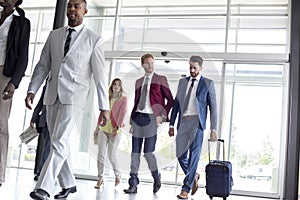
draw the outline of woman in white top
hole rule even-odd
[[[25,74],[28,62],[28,51],[30,31],[30,21],[26,18],[23,10],[18,7],[22,2],[22,0],[1,0],[0,5],[3,9],[1,12],[0,25],[0,94],[3,94],[0,98],[0,187],[5,181],[5,175],[7,155],[9,135],[8,126],[8,120],[11,110],[12,102],[12,98],[22,79]]]

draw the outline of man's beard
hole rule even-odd
[[[196,77],[200,74],[198,73],[191,73],[189,74],[193,77]]]

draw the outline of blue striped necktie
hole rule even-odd
[[[72,32],[76,30],[69,28],[68,30],[69,32],[66,39],[64,47],[64,57],[66,55],[68,51],[70,46],[71,36]]]

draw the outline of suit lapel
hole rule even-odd
[[[184,91],[183,92],[181,96],[182,102],[181,100],[183,106],[186,98],[187,89],[188,90],[189,89],[188,86],[188,84],[190,77],[186,77],[184,80],[183,84],[182,85],[182,90],[180,91]]]
[[[159,82],[158,81],[158,77],[154,72],[153,74],[150,85],[150,92],[149,90],[150,94],[153,89],[153,84],[158,84]]]
[[[67,54],[68,54],[79,45],[84,38],[84,37],[86,30],[85,26],[84,26],[81,31],[77,37],[74,41],[69,50]]]
[[[62,55],[64,55],[64,50],[65,40],[65,36],[67,29],[67,27],[64,27],[60,33],[62,35],[59,35],[58,39],[61,45],[61,47],[59,51],[60,51],[60,55],[64,56]]]
[[[201,76],[199,81],[196,93],[196,97],[199,93],[200,95],[200,92],[204,83],[205,83],[203,76]]]

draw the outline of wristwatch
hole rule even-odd
[[[167,118],[165,115],[161,115],[162,119],[162,122],[166,122]]]

